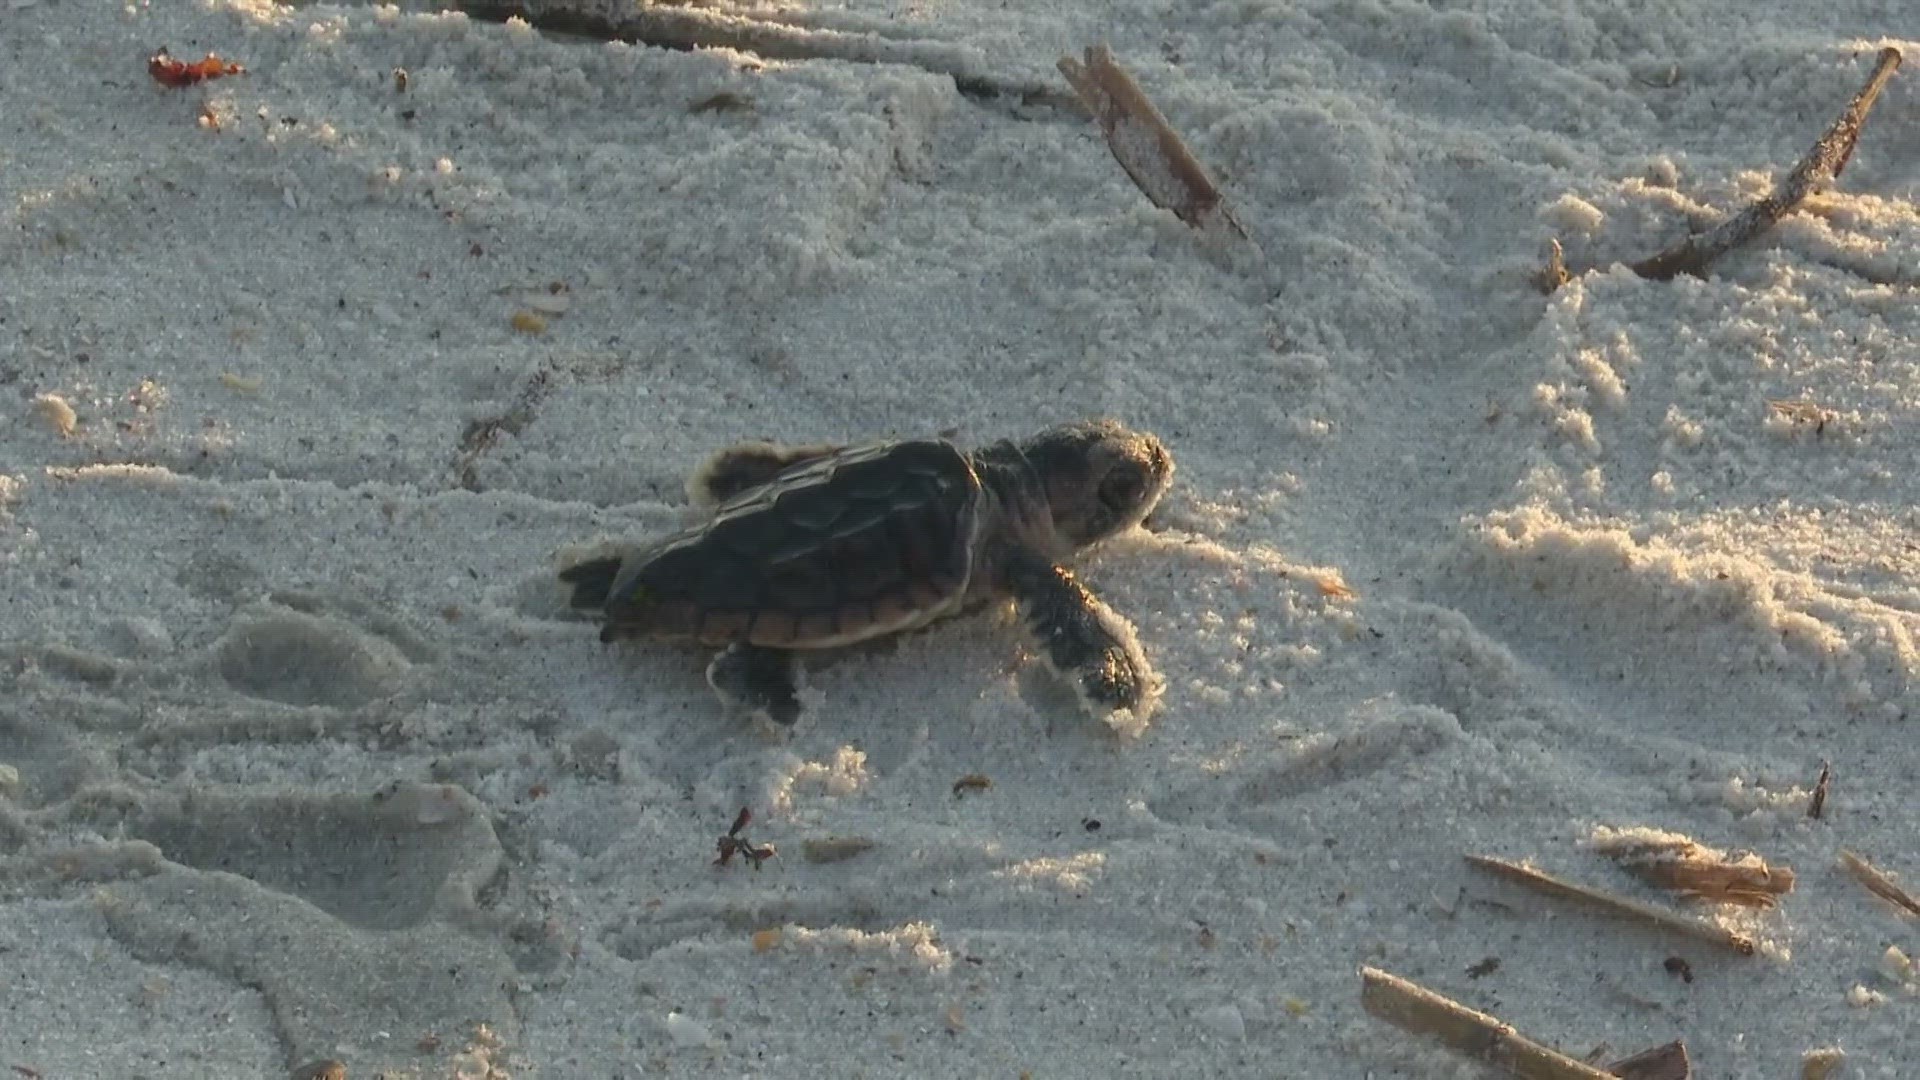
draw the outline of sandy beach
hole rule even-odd
[[[38,1080],[152,1077],[464,1077],[1477,1077],[1486,1066],[1361,1008],[1362,967],[1391,971],[1596,1066],[1679,1039],[1700,1078],[1800,1077],[1808,1051],[1843,1051],[1838,1077],[1920,1077],[1920,919],[1862,888],[1842,851],[1920,892],[1920,14],[1904,0],[1010,4],[971,0],[598,6],[658,34],[659,46],[599,39],[594,22],[270,0],[0,0],[0,1073]],[[1158,434],[1179,468],[1153,518],[1078,562],[1085,583],[1133,622],[1167,688],[1145,729],[1117,731],[1084,714],[1002,607],[809,665],[809,710],[789,733],[724,713],[695,650],[602,645],[555,577],[570,552],[661,535],[692,520],[685,479],[714,450],[747,439],[842,443],[940,434],[968,448],[1099,415]],[[1104,42],[1214,176],[1249,241],[1223,253],[1135,187],[1055,65]],[[1837,182],[1697,275],[1653,281],[1626,266],[1717,224],[1784,182],[1891,45],[1905,52]],[[1793,871],[1792,888],[1758,906],[1662,889],[1601,850],[1619,835],[1674,835]],[[1466,863],[1469,854],[1528,863],[1752,942],[1752,954],[1531,891]],[[772,858],[715,865],[716,843],[744,806]],[[246,70],[170,88],[148,71],[159,50]],[[1568,280],[1543,291],[1549,241],[1562,245]]]

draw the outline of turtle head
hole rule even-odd
[[[1022,442],[1021,448],[1047,498],[1055,530],[1061,539],[1080,549],[1100,542],[1141,522],[1157,503],[1171,482],[1175,464],[1164,445],[1152,434],[1133,431],[1110,419],[1058,425]]]

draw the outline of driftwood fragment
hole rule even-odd
[[[1685,1080],[1690,1074],[1685,1048],[1677,1042],[1631,1057],[1603,1070],[1531,1040],[1509,1024],[1386,971],[1363,966],[1362,1005],[1368,1013],[1411,1032],[1432,1037],[1455,1050],[1474,1056],[1523,1080]]]
[[[1622,915],[1655,924],[1729,949],[1742,955],[1754,955],[1756,943],[1749,937],[1709,921],[1680,914],[1661,907],[1569,882],[1525,865],[1483,856],[1468,855],[1464,858],[1470,864],[1546,895],[1577,901],[1613,914]]]
[[[1646,829],[1601,829],[1592,846],[1649,883],[1687,895],[1710,900],[1766,908],[1776,906],[1779,896],[1793,890],[1796,875],[1790,868],[1769,866],[1761,856],[1752,852],[1727,853],[1696,842],[1682,834]]]
[[[1836,180],[1851,157],[1868,112],[1903,58],[1898,48],[1882,48],[1867,82],[1777,189],[1706,232],[1689,238],[1647,259],[1631,264],[1632,271],[1644,278],[1667,281],[1682,273],[1703,276],[1708,265],[1729,251],[1757,237],[1800,206],[1809,197]]]
[[[1248,239],[1244,229],[1230,211],[1212,177],[1131,76],[1116,60],[1104,44],[1086,48],[1084,61],[1062,56],[1057,67],[1100,125],[1112,154],[1140,190],[1156,205],[1170,211],[1190,227],[1205,233],[1223,231],[1241,240]]]

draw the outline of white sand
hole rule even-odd
[[[1882,955],[1920,938],[1834,866],[1844,847],[1920,883],[1920,312],[1920,41],[1906,0],[1519,3],[895,4],[759,10],[818,43],[1016,83],[1050,81],[1055,57],[1105,39],[1212,167],[1270,259],[1266,269],[1222,269],[1131,187],[1090,124],[1046,106],[968,96],[923,67],[642,49],[390,9],[241,0],[0,0],[0,1063],[47,1077],[272,1077],[318,1057],[401,1076],[1452,1076],[1474,1069],[1361,1013],[1357,968],[1371,962],[1484,1008],[1573,1053],[1615,1057],[1681,1037],[1706,1077],[1789,1077],[1809,1047],[1845,1047],[1854,1076],[1920,1076],[1920,991]],[[1134,620],[1170,686],[1152,729],[1126,742],[1082,718],[1003,618],[968,619],[814,672],[820,706],[784,745],[721,718],[692,653],[605,649],[556,607],[552,560],[567,544],[665,529],[683,514],[682,477],[711,449],[742,437],[839,440],[951,430],[969,443],[1106,412],[1162,434],[1181,466],[1157,533],[1133,533],[1087,563],[1086,580]],[[1754,959],[1570,909],[1468,871],[1462,852],[1494,853],[1658,900],[1581,844],[1597,827],[1661,827],[1795,867],[1800,886],[1769,914],[1695,907],[1748,928],[1765,946]],[[1702,282],[1598,271],[1545,299],[1527,281],[1552,234],[1578,267],[1649,254],[1783,177],[1892,41],[1909,51],[1839,187]],[[243,61],[246,76],[167,92],[143,68],[156,47]],[[715,840],[743,804],[779,854],[761,870],[710,867]],[[809,863],[802,844],[831,836],[874,842],[846,862]],[[1820,760],[1836,775],[1824,821],[1804,815]],[[721,91],[751,99],[751,111],[688,111]]]

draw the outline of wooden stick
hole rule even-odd
[[[1915,917],[1920,917],[1920,900],[1862,857],[1851,851],[1844,850],[1839,854],[1843,864],[1865,888]]]
[[[1578,901],[1606,911],[1647,921],[1732,950],[1742,955],[1753,955],[1757,947],[1751,938],[1711,922],[1682,915],[1661,907],[1569,882],[1524,865],[1484,856],[1465,855],[1469,864],[1528,887],[1543,894]]]
[[[1368,1013],[1414,1033],[1429,1035],[1454,1049],[1478,1057],[1524,1080],[1608,1080],[1613,1075],[1528,1039],[1506,1023],[1387,972],[1371,967],[1362,967],[1362,1005]]]
[[[1807,198],[1836,180],[1850,159],[1868,112],[1903,58],[1898,48],[1883,48],[1868,79],[1843,112],[1799,162],[1779,188],[1703,234],[1693,236],[1645,260],[1631,265],[1632,271],[1645,278],[1666,281],[1682,273],[1704,276],[1705,268],[1728,251],[1755,238],[1799,207]]]
[[[1101,126],[1112,154],[1140,190],[1156,205],[1169,210],[1189,226],[1203,232],[1222,227],[1241,240],[1248,235],[1228,209],[1210,175],[1132,77],[1115,59],[1104,44],[1086,48],[1084,62],[1063,56],[1056,66]]]

